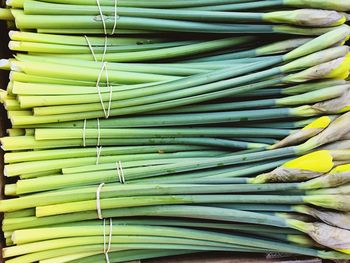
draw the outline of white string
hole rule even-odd
[[[113,221],[111,217],[110,220],[109,238],[108,247],[106,253],[108,253],[110,251],[112,242],[113,228]]]
[[[99,0],[96,0],[97,6],[98,7],[102,22],[105,36],[104,43],[104,48],[102,56],[102,67],[98,75],[96,86],[102,109],[106,119],[108,119],[110,115],[111,107],[112,102],[113,90],[109,82],[109,77],[107,65],[107,62],[105,62],[105,57],[107,52],[108,40],[107,32],[106,23]],[[106,86],[109,87],[109,98],[107,111],[106,109],[102,95],[100,84],[102,76],[104,70],[106,75]],[[100,123],[98,118],[97,121],[97,125],[98,139],[96,149],[96,165],[98,165],[102,149],[102,147],[100,144]],[[117,24],[119,17],[117,13],[117,7],[118,5],[117,0],[114,0],[114,23],[112,33],[112,36],[115,32]],[[85,34],[84,36],[95,62],[97,62],[97,58],[92,45],[88,37]],[[86,119],[84,120],[83,137],[83,142],[84,148],[86,145]]]
[[[101,221],[103,219],[101,207],[100,196],[102,188],[105,184],[106,183],[101,183],[98,187],[96,191],[96,206],[98,217]]]
[[[107,35],[105,35],[104,44],[104,48],[102,57],[101,62],[104,62],[105,61],[105,57],[107,52],[108,39]]]
[[[99,160],[101,155],[102,149],[104,147],[100,146],[97,146],[96,149],[96,165],[100,164],[99,163]]]
[[[118,0],[114,0],[114,23],[113,28],[111,34],[112,35],[114,35],[117,27],[117,21],[119,18],[118,11],[117,13],[118,5]],[[105,18],[100,4],[99,0],[96,0],[97,5],[101,19],[103,26],[105,36],[106,34],[107,36],[107,30]]]
[[[104,219],[103,226],[104,226],[103,233],[104,236],[103,237],[104,242],[103,253],[105,254],[105,258],[107,263],[110,263],[109,257],[108,253],[110,252],[112,240],[113,228],[113,222],[111,218],[109,220],[109,233],[108,246],[106,243],[106,219]]]
[[[107,220],[103,219],[103,253],[106,253],[107,248],[106,247],[106,221]]]
[[[106,119],[108,119],[110,115],[112,100],[113,93],[113,89],[111,85],[109,83],[109,76],[107,66],[108,63],[107,62],[103,62],[101,70],[100,70],[96,84],[96,89],[97,87],[98,94],[102,108],[103,111]],[[109,98],[108,105],[107,109],[106,109],[102,95],[100,84],[101,78],[104,71],[106,72],[106,79],[107,87],[109,87]]]
[[[97,58],[93,49],[92,45],[90,41],[86,35],[84,35],[85,38],[91,53],[93,57],[95,62],[97,62]]]
[[[88,45],[90,51],[93,57],[95,62],[98,62],[97,57],[95,53],[92,45],[88,37],[86,36],[88,35],[84,35],[84,39],[85,38]],[[101,62],[104,62],[105,61],[105,57],[107,52],[108,43],[108,39],[107,35],[105,35],[104,42],[104,48],[102,57]]]
[[[97,119],[97,137],[96,154],[96,165],[100,164],[99,163],[99,161],[102,149],[101,142],[101,136],[100,121],[98,117]]]
[[[99,0],[96,0],[97,6],[98,7],[102,22],[104,31],[104,34],[107,35],[106,24],[105,20],[101,7]]]
[[[83,130],[83,147],[86,147],[86,133],[87,121],[88,120],[84,119]]]
[[[106,68],[107,64],[107,62],[103,62],[101,70],[100,70],[96,84],[96,89],[97,87],[98,94],[103,111],[106,118],[107,118],[107,113],[102,96],[101,92],[100,81],[105,68]],[[108,80],[108,72],[106,75],[106,80]]]
[[[96,89],[97,87],[98,94],[103,111],[106,119],[108,119],[110,115],[112,100],[113,89],[109,83],[109,77],[107,65],[107,62],[104,62],[106,53],[107,51],[107,36],[105,36],[103,56],[102,57],[102,67],[100,70],[96,84]],[[107,87],[109,87],[109,97],[108,106],[107,110],[106,110],[103,99],[100,84],[103,72],[105,72],[106,80]],[[94,58],[95,62],[97,62],[97,58],[94,51],[92,46],[91,43],[86,35],[84,36],[87,41],[90,50]]]
[[[97,146],[100,146],[101,135],[100,126],[100,122],[98,117],[97,119],[97,136],[98,134],[97,141]]]
[[[103,64],[98,76],[98,80],[97,81],[96,86],[98,90],[98,93],[104,114],[106,119],[108,119],[110,115],[111,106],[112,100],[112,92],[113,92],[112,88],[109,84],[108,75],[107,62],[105,62],[105,57],[107,52],[108,40],[106,25],[106,23],[102,10],[99,0],[96,0],[97,6],[98,7],[101,18],[103,25],[105,38],[104,43],[104,48],[101,61]],[[106,76],[107,87],[109,87],[109,99],[107,112],[103,101],[103,100],[100,87],[100,82],[102,75],[102,74],[105,70]],[[117,25],[117,21],[119,18],[117,10],[118,8],[118,0],[114,0],[114,23],[111,35],[114,35],[116,30]],[[89,47],[94,58],[95,62],[97,62],[97,59],[95,53],[89,40],[86,35],[85,37],[86,39]]]
[[[121,184],[125,184],[126,180],[125,182],[125,178],[124,173],[121,161],[117,161],[116,163],[116,167],[119,180],[119,181]]]
[[[111,85],[109,85],[109,81],[107,76],[107,85],[109,88],[109,99],[108,104],[107,113],[105,117],[107,120],[110,116],[111,108],[113,93],[113,89]],[[106,73],[107,75],[108,77],[108,73]],[[107,71],[107,68],[106,69]]]
[[[118,11],[117,13],[118,5],[118,0],[115,0],[114,3],[114,23],[113,28],[111,34],[112,35],[114,35],[117,28],[117,21],[119,18]]]
[[[107,112],[105,114],[105,118],[108,119],[110,115],[112,101],[113,89],[111,85],[109,83],[109,75],[108,73],[107,62],[105,62],[106,64],[105,64],[106,80],[107,87],[109,87],[109,98]]]

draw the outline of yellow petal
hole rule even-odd
[[[346,15],[343,15],[342,18],[335,22],[332,26],[338,26],[344,24],[347,20],[348,19],[344,16]]]
[[[326,76],[326,78],[342,79],[346,79],[349,75],[350,65],[350,53],[348,53],[339,66],[334,69],[329,73]]]
[[[306,170],[315,172],[324,173],[328,172],[332,169],[334,165],[333,162],[333,158],[329,151],[325,150],[323,150],[319,151],[313,152],[292,160],[284,164],[283,167],[289,168]]]
[[[324,116],[317,119],[303,128],[302,130],[313,129],[323,129],[327,127],[331,123],[331,119],[327,116]]]
[[[349,172],[350,170],[350,164],[343,164],[345,165],[340,165],[331,170],[330,174],[331,173],[332,174],[336,174],[340,173]]]
[[[338,113],[342,113],[350,111],[350,104],[346,106],[339,110]]]

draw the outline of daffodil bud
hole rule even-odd
[[[271,147],[270,148],[270,149],[274,149],[288,146],[297,144],[303,142],[312,137],[318,134],[326,128],[330,124],[332,120],[329,116],[324,116],[317,119],[300,130],[288,136],[282,140]]]
[[[350,27],[344,24],[336,28],[317,37],[303,45],[295,49],[288,53],[283,56],[284,60],[287,61],[291,60],[311,54],[325,49],[331,47],[337,43],[343,40],[350,35]],[[329,10],[335,10],[334,8]],[[319,0],[322,1],[324,0]]]
[[[283,3],[288,6],[302,7],[317,8],[329,10],[345,11],[349,11],[350,9],[350,3],[349,1],[339,0],[283,0]]]
[[[300,235],[296,235],[288,234],[287,238],[288,240],[289,241],[294,243],[297,244],[308,247],[323,247],[310,238],[304,235],[298,234]]]
[[[333,86],[334,87],[325,88],[314,91],[307,92],[303,94],[276,99],[276,104],[285,106],[294,105],[304,105],[312,103],[316,103],[325,102],[333,100],[340,98],[349,91],[350,86],[348,83],[347,85]]]
[[[346,17],[346,21],[349,21],[350,19],[350,14],[349,14],[346,12],[340,12]]]
[[[256,49],[256,54],[260,56],[268,54],[284,53],[294,49],[312,40],[312,38],[298,38],[294,39],[290,39],[281,41],[263,46]]]
[[[263,20],[267,22],[276,23],[297,25],[301,26],[318,27],[328,27],[337,26],[346,23],[346,17],[342,14],[338,12],[329,10],[313,9],[298,9],[300,10],[286,11],[282,11],[270,12],[263,15]]]
[[[340,63],[339,65],[331,69],[331,70],[326,76],[326,78],[342,79],[346,79],[349,75],[350,65],[350,54],[349,54],[343,58],[341,58],[339,59]]]
[[[252,183],[280,182],[292,182],[303,181],[311,179],[319,176],[324,174],[328,172],[333,168],[334,164],[332,155],[327,151],[317,151],[305,155],[287,162],[281,166],[268,173],[262,174],[251,180]]]
[[[333,169],[327,174],[311,180],[303,183],[300,186],[300,188],[305,189],[313,189],[322,188],[335,187],[337,186],[346,184],[350,182],[350,164],[343,164],[345,165],[340,165]]]
[[[314,149],[320,146],[340,140],[342,138],[350,132],[350,112],[347,112],[334,120],[326,129],[317,135],[313,137],[304,143],[298,146],[295,147],[297,147],[297,151],[304,152],[309,150]]]
[[[278,216],[287,219],[291,219],[300,220],[306,222],[312,222],[313,218],[309,215],[307,214],[293,213],[289,213],[291,212],[285,213],[280,212],[275,214]]]
[[[344,185],[342,185],[337,187],[331,188],[324,188],[313,190],[309,190],[305,192],[309,195],[346,195],[346,196],[350,195],[350,185],[348,184]]]
[[[345,45],[345,44],[350,38],[350,36],[347,36],[347,37],[335,44],[334,46],[340,46]],[[349,17],[349,15],[346,16]]]
[[[312,207],[300,205],[298,206],[293,206],[293,210],[297,212],[310,215],[320,220],[329,225],[330,225],[341,228],[350,230],[350,214],[348,213],[340,212],[336,212],[331,210],[317,209]]]
[[[330,144],[328,144],[319,148],[321,150],[337,150],[346,149],[350,149],[350,140],[339,140],[341,141],[337,141]]]
[[[317,103],[311,107],[323,113],[327,113],[330,114],[341,113],[346,112],[350,110],[350,91],[348,88],[343,94],[343,95],[337,98]]]
[[[333,249],[339,251],[350,254],[350,232],[349,230],[332,226],[323,223],[319,223],[308,223],[308,227],[307,234],[314,240],[318,243],[322,245]]]
[[[310,223],[306,223],[302,221],[290,219],[286,223],[291,227],[307,234],[315,241],[319,244],[332,249],[345,253],[350,254],[350,230],[318,222]],[[335,222],[332,219],[331,222]]]
[[[347,84],[347,81],[343,80],[321,80],[323,81],[308,83],[304,83],[289,87],[288,87],[283,90],[283,94],[292,95],[304,94],[305,93],[317,90],[336,86],[339,86]]]
[[[350,205],[349,200],[350,196],[348,195],[308,195],[303,197],[305,203],[311,204],[317,206],[324,208],[332,209],[340,211],[349,212],[350,210]]]
[[[334,47],[326,49],[321,51],[315,52],[311,54],[301,58],[297,59],[286,64],[281,67],[283,71],[287,72],[302,69],[308,68],[319,65],[322,63],[325,63],[331,61],[335,59],[344,57],[348,54],[350,50],[349,46],[337,46],[339,47]]]
[[[292,74],[284,78],[284,81],[288,83],[299,82],[305,82],[314,80],[325,79],[329,78],[332,79],[345,79],[349,76],[350,64],[350,59],[349,55],[344,57],[338,58],[331,61],[320,64],[294,74]]]

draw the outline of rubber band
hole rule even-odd
[[[103,232],[103,242],[104,240],[103,252],[105,256],[106,262],[109,263],[110,263],[110,261],[108,253],[110,252],[112,240],[113,228],[113,222],[111,218],[109,220],[109,231],[108,246],[106,243],[106,219],[104,219],[103,226],[104,227]]]
[[[83,147],[86,147],[86,133],[87,121],[88,120],[84,119],[83,128],[83,137],[82,135],[83,139]]]
[[[125,182],[125,178],[124,173],[121,161],[117,161],[116,163],[116,167],[119,180],[119,181],[121,184],[125,184],[126,180]]]
[[[102,188],[105,184],[106,183],[101,183],[98,187],[96,191],[96,208],[98,216],[98,217],[100,220],[104,219],[102,215],[101,204],[100,197]]]

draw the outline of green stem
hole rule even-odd
[[[196,113],[167,114],[144,116],[115,118],[103,120],[100,122],[106,122],[109,127],[143,127],[172,126],[195,125],[202,124],[200,125],[215,123],[228,123],[246,121],[266,120],[287,118],[288,117],[294,117],[299,116],[297,113],[297,109],[293,108],[282,108],[274,109],[269,109],[245,110],[239,111],[232,111]],[[50,108],[46,108],[46,112],[40,111],[38,115],[45,116],[50,115],[54,112]],[[87,104],[87,108],[79,112],[94,110],[99,110],[93,108],[91,104]],[[272,104],[270,99],[265,105]],[[96,106],[101,109],[101,104]],[[230,105],[222,105],[230,108]],[[258,108],[260,104],[256,104]],[[34,114],[38,114],[37,110]],[[66,108],[70,107],[71,106],[66,106]],[[310,112],[310,116],[312,116]]]
[[[58,249],[77,246],[94,245],[99,245],[104,243],[104,237],[100,236],[90,236],[92,237],[87,236],[85,237],[81,237],[65,238],[36,242],[5,248],[3,253],[5,258],[13,257],[28,254],[47,251],[49,250]],[[192,246],[192,245],[208,247],[227,248],[236,248],[236,247],[226,243],[210,241],[190,239],[190,238],[167,237],[149,236],[129,236],[120,235],[111,237],[111,241],[113,245],[125,246],[126,247],[130,245],[133,246],[133,244],[148,244],[156,246],[157,244],[178,245],[185,245]],[[239,246],[237,248],[245,248]]]
[[[195,0],[186,1],[182,0],[171,1],[166,3],[161,1],[151,2],[140,2],[136,0],[120,0],[120,3],[117,4],[121,6],[142,7],[146,7],[151,8],[149,7],[162,8],[180,8],[187,7],[206,6],[206,5],[210,6],[220,4],[243,3],[248,2],[253,0],[205,0],[201,1]],[[92,0],[86,0],[88,1],[80,0],[75,0],[71,1],[65,0],[49,0],[45,2],[55,3],[68,4],[90,5],[94,5],[96,3]],[[114,3],[107,0],[101,0],[100,5],[103,6],[114,6]],[[19,0],[17,3],[19,8],[20,3],[24,4],[24,0]]]
[[[30,263],[52,258],[67,256],[74,254],[89,253],[94,252],[94,254],[101,253],[103,250],[103,244],[98,245],[78,246],[66,248],[50,250],[48,251],[33,253],[8,260],[6,260],[10,263]],[[155,245],[149,244],[135,244],[123,245],[111,244],[111,251],[118,251],[124,249],[130,250],[139,249],[154,249],[154,247],[161,249],[187,250],[191,251],[195,250],[224,251],[236,251],[235,249],[223,248],[216,248],[208,246],[186,245],[178,245],[156,244]]]
[[[259,1],[255,2],[253,1],[245,3],[241,3],[225,4],[221,5],[219,4],[211,6],[207,6],[191,7],[191,9],[199,10],[216,11],[243,11],[253,9],[267,8],[279,6],[282,2],[282,0],[266,0],[264,1]]]
[[[100,74],[101,69],[94,69],[84,68],[84,72],[77,71],[77,67],[64,65],[54,64],[35,62],[24,62],[16,61],[11,63],[12,67],[15,71],[22,71],[29,74],[52,78],[57,78],[79,80],[83,80],[92,81],[96,82]],[[179,77],[170,76],[166,75],[154,74],[132,72],[112,70],[108,70],[108,78],[111,83],[116,82],[122,84],[139,84],[152,82],[167,81],[179,79]],[[101,80],[105,82],[106,80],[106,74],[101,74]]]
[[[140,17],[149,18],[183,20],[195,21],[227,23],[234,22],[262,22],[262,14],[256,13],[230,12],[230,13],[196,10],[183,10],[179,13],[178,10],[166,9],[138,8],[132,7],[120,7],[118,10],[118,15],[121,16]],[[95,5],[72,5],[45,3],[30,1],[25,1],[24,8],[25,14],[32,15],[95,15],[97,14]],[[115,8],[111,6],[102,6],[101,9],[104,15],[113,16],[115,11]]]
[[[101,138],[100,145],[103,146],[128,146],[151,145],[149,146],[158,145],[167,145],[171,144],[178,145],[190,145],[199,147],[201,146],[203,150],[222,148],[222,141],[219,141],[217,147],[213,147],[213,143],[215,142],[215,138],[191,138],[172,137],[168,138],[133,138],[107,139]],[[35,140],[34,136],[20,136],[16,137],[4,137],[0,139],[3,149],[7,151],[21,150],[36,149],[43,149],[64,148],[84,146],[82,139],[58,140],[45,140],[41,141]],[[96,146],[97,140],[95,139],[86,139],[86,146]],[[227,142],[227,148],[231,148],[231,140]],[[212,145],[208,147],[208,141]],[[235,139],[232,143],[236,143]],[[249,141],[247,145],[249,149]],[[243,144],[244,147],[244,141]]]
[[[33,173],[53,170],[74,167],[78,167],[86,165],[93,165],[97,163],[102,165],[106,163],[115,163],[116,161],[127,162],[123,167],[134,167],[151,165],[157,163],[157,160],[164,160],[166,164],[176,162],[177,157],[181,159],[188,158],[208,158],[221,156],[228,152],[220,151],[190,151],[170,153],[154,153],[134,154],[108,155],[104,154],[97,159],[96,147],[95,149],[95,156],[87,157],[75,157],[60,159],[58,162],[57,159],[33,161],[29,162],[23,162],[6,165],[4,169],[4,175],[11,177],[29,173]]]
[[[235,68],[223,69],[216,70],[208,73],[196,75],[157,85],[156,84],[149,87],[144,87],[113,92],[112,96],[112,100],[118,100],[133,99],[143,97],[142,103],[125,105],[128,106],[163,101],[167,99],[158,100],[160,93],[163,97],[168,91],[171,96],[171,92],[186,92],[186,89],[192,88],[191,93],[184,93],[188,96],[200,94],[204,94],[205,92],[222,90],[227,87],[236,87],[240,85],[250,84],[253,80],[257,81],[269,77],[280,74],[279,68],[275,68],[256,73],[249,74],[245,76],[241,75],[273,65],[281,61],[281,57],[277,57],[273,60],[247,65],[239,69]],[[18,62],[12,62],[26,73],[37,75],[41,75],[45,74],[49,77],[55,77],[79,79],[85,78],[85,80],[96,81],[100,69],[84,69],[84,72],[78,73],[70,72],[78,69],[78,67],[45,63],[33,62]],[[60,97],[56,95],[53,104],[47,104],[51,98],[45,97],[46,102],[35,102],[27,96],[22,98],[21,107],[29,107],[65,104],[100,102],[99,96],[94,95],[74,96],[72,100],[65,96],[60,104]],[[135,73],[125,72],[125,80],[130,77],[142,76],[146,75],[159,76],[154,74]],[[109,71],[109,80],[113,82],[114,74],[111,73],[116,71]],[[169,81],[169,75],[166,79],[153,80],[149,79],[148,82],[157,81]],[[103,101],[109,100],[109,94],[102,94]],[[101,80],[106,81],[105,74],[102,74]],[[115,75],[115,80],[121,80],[121,77]],[[36,100],[41,97],[35,96]],[[180,98],[177,96],[170,99]],[[158,95],[153,97],[149,95]],[[129,76],[127,74],[135,74]],[[135,78],[132,83],[135,83]]]
[[[121,16],[118,20],[118,28],[123,29],[135,29],[159,31],[182,32],[216,33],[273,33],[274,29],[271,25],[266,25],[222,24],[199,22],[178,21],[176,20],[165,19],[145,18]],[[44,15],[26,15],[17,9],[13,14],[15,16],[16,26],[21,29],[33,29],[42,28],[53,29],[66,28],[68,27],[74,29],[97,29],[101,27],[101,21],[96,20],[96,16],[86,16],[62,15],[58,16]],[[114,25],[114,17],[110,16],[111,19],[106,19],[106,28],[110,31]]]
[[[260,195],[181,195],[173,195],[171,196],[149,196],[135,197],[115,198],[101,199],[100,202],[102,210],[107,209],[142,206],[176,204],[197,204],[220,203],[263,203],[267,204],[271,203],[278,204],[303,204],[304,200],[302,196],[286,196],[264,195],[264,198]],[[96,211],[96,200],[92,200],[88,201],[75,202],[45,206],[40,206],[36,208],[36,216],[40,217],[63,214],[87,211],[92,210]]]
[[[47,150],[19,152],[9,152],[5,153],[4,157],[5,163],[13,163],[35,161],[53,160],[62,159],[72,158],[87,157],[92,157],[96,156],[96,148],[89,147],[91,148],[79,148],[61,149]],[[122,146],[114,147],[104,147],[101,149],[100,156],[122,155],[126,153],[131,154],[159,153],[168,153],[186,151],[201,150],[205,150],[205,148],[199,146],[181,145],[154,145],[152,146],[132,146],[120,147]]]
[[[135,260],[141,260],[161,257],[181,255],[185,255],[191,253],[197,253],[197,251],[183,250],[143,250],[139,250],[121,251],[113,252],[109,253],[109,258],[111,262],[127,262]],[[90,263],[105,262],[105,254],[99,254],[97,255],[93,255],[85,257],[80,259],[76,259],[71,261],[73,263]],[[53,263],[55,262],[50,262]]]
[[[298,189],[298,184],[291,183],[289,184],[265,184],[261,185],[241,184],[213,185],[209,183],[201,185],[191,184],[135,184],[125,185],[105,184],[101,193],[101,198],[105,199],[110,198],[140,196],[146,196],[151,194],[158,195],[198,194],[241,193],[273,192],[278,191],[288,191]],[[15,211],[33,207],[34,206],[43,206],[96,199],[96,187],[89,186],[82,189],[61,190],[13,199],[5,200],[1,201],[1,211]]]
[[[87,42],[85,37],[81,36],[73,36],[67,35],[63,37],[61,36],[63,35],[43,34],[30,32],[16,31],[10,31],[9,34],[10,39],[16,41],[23,41],[39,43],[46,43],[66,45],[81,46],[88,46]],[[147,44],[167,42],[173,39],[171,38],[148,36],[139,36],[121,37],[116,38],[107,38],[107,46],[114,45],[126,45]],[[92,36],[88,38],[92,46],[104,46],[106,41],[104,37]]]
[[[194,161],[190,163],[185,162],[185,163],[166,165],[151,167],[135,168],[125,169],[124,173],[126,181],[131,180],[150,177],[158,176],[173,173],[177,173],[204,169],[216,167],[222,167],[239,163],[249,163],[265,159],[266,160],[284,156],[286,157],[295,155],[296,153],[294,148],[284,148],[268,151],[256,152],[216,158],[212,158],[202,161]],[[117,178],[115,172],[116,171],[107,172],[97,172],[85,174],[75,174],[74,177],[67,175],[63,175],[45,178],[45,177],[34,179],[22,180],[17,183],[17,190],[18,194],[27,192],[36,191],[38,188],[42,190],[46,188],[47,189],[55,188],[58,186],[62,187],[70,185],[81,185],[106,182],[115,182]]]
[[[278,77],[277,78],[265,81],[254,83],[240,87],[231,88],[194,96],[168,101],[163,101],[145,105],[134,106],[123,108],[111,109],[110,115],[116,116],[146,112],[182,106],[227,96],[231,96],[242,93],[263,88],[272,84],[277,84],[282,82],[282,78]],[[11,119],[13,125],[26,125],[35,123],[37,124],[67,121],[89,118],[93,118],[104,117],[104,114],[101,110],[89,112],[82,112],[85,106],[86,105],[71,105],[67,106],[57,106],[34,108],[35,113],[43,113],[47,111],[55,110],[55,114],[61,111],[75,111],[75,108],[80,108],[78,113],[57,114],[49,116],[26,116],[26,118],[21,118],[21,116],[13,116]],[[178,97],[187,92],[193,93],[193,91],[198,92],[200,88],[204,88],[200,86],[187,91],[170,93],[170,99]],[[124,101],[128,104],[140,104],[140,100],[147,98],[144,97],[137,100],[133,99]],[[165,99],[167,94],[158,94],[160,95],[150,96],[152,100],[159,100],[159,98]],[[31,103],[37,103],[40,99],[40,97],[36,96],[30,99]],[[48,104],[48,95],[43,101]],[[117,102],[112,102],[111,106],[115,105],[115,103],[119,104],[121,101]],[[215,86],[219,83],[215,83],[209,86]],[[67,101],[67,96],[65,96],[63,101]],[[102,107],[100,103],[97,103],[98,107]],[[203,93],[203,90],[199,92]]]
[[[154,216],[182,218],[189,218],[206,219],[233,222],[240,222],[240,220],[249,220],[242,222],[256,224],[271,225],[271,221],[266,221],[266,219],[275,219],[273,224],[281,227],[285,227],[285,223],[281,223],[284,219],[277,217],[273,217],[259,213],[241,213],[241,210],[228,209],[211,207],[180,205],[163,205],[161,206],[150,206],[125,208],[109,209],[103,210],[103,216],[107,218],[129,217],[140,216]],[[24,221],[22,220],[17,223],[10,223],[3,226],[3,231],[8,231],[46,226],[58,224],[77,222],[82,222],[98,218],[96,211],[87,211],[83,213],[77,213],[65,214],[54,216],[40,217],[26,217]]]
[[[46,55],[47,54],[90,54],[89,60],[93,60],[94,58],[91,54],[90,48],[85,46],[75,46],[56,44],[44,43],[40,43],[20,41],[9,41],[9,48],[13,51],[19,51],[28,52],[36,54],[41,53]],[[95,54],[99,54],[104,53],[105,48],[107,53],[142,52],[157,49],[170,48],[183,46],[187,46],[191,44],[197,43],[199,41],[180,41],[176,42],[171,42],[159,43],[140,45],[130,45],[112,46],[108,46],[107,48],[99,46],[95,47],[92,47]]]
[[[153,236],[159,233],[162,236],[178,236],[188,238],[194,238],[196,239],[227,243],[234,245],[262,248],[294,253],[317,256],[318,254],[317,250],[310,249],[275,241],[263,240],[258,238],[235,235],[229,235],[216,232],[202,231],[189,229],[183,230],[180,228],[171,228],[159,227],[156,231],[156,227],[144,226],[142,228],[134,226],[124,226],[119,228],[113,228],[113,234],[119,234],[127,232],[129,236],[139,230],[140,231],[137,235],[145,233],[149,233]],[[55,237],[68,236],[76,236],[76,232],[82,228],[76,227],[77,228],[72,227],[68,232],[68,228],[63,228],[49,229],[47,234]],[[94,235],[101,235],[104,227],[86,227],[84,232],[93,234]],[[45,229],[39,229],[35,231],[25,230],[17,231],[17,234],[21,234],[22,237],[24,233],[28,234],[32,233],[36,236],[47,236],[42,234]],[[153,233],[150,232],[154,229]],[[40,237],[36,239],[40,239]]]

